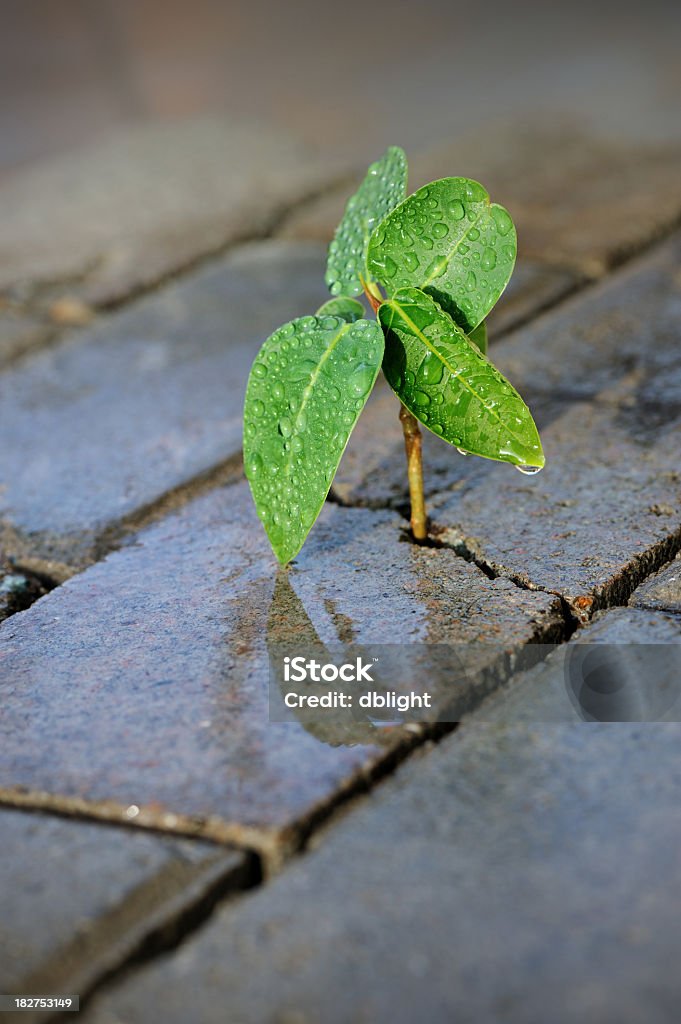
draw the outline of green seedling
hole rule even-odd
[[[264,343],[252,367],[247,387],[244,412],[244,463],[257,510],[279,562],[287,563],[299,552],[324,503],[349,438],[381,370],[399,399],[407,459],[412,533],[417,541],[427,537],[421,456],[421,424],[464,454],[510,463],[525,474],[539,472],[545,461],[535,422],[521,397],[488,359],[485,319],[508,284],[516,258],[516,233],[509,212],[491,200],[481,184],[466,178],[444,178],[406,196],[407,168],[404,152],[393,146],[369,170],[364,181],[349,203],[329,249],[326,282],[333,297],[311,316],[302,316],[278,328]],[[357,296],[363,294],[377,319],[369,319]]]

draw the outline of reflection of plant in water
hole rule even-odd
[[[276,679],[283,701],[286,693],[291,690],[292,684],[284,679],[283,662],[284,655],[304,651],[306,658],[315,658],[322,662],[332,661],[328,646],[322,642],[301,601],[292,587],[286,570],[280,569],[277,576],[268,619],[267,644],[270,663],[271,685]],[[307,708],[286,709],[289,715],[292,709],[297,720],[315,738],[330,746],[381,745],[395,745],[396,726],[377,726],[358,706],[348,710],[334,709],[333,713],[327,714]]]
[[[381,369],[400,401],[400,418],[405,439],[413,537],[422,541],[428,536],[421,459],[421,424],[462,453],[510,463],[530,475],[545,465],[541,442],[529,410],[516,391],[487,358],[486,317],[506,287],[516,259],[516,232],[508,211],[491,201],[481,184],[466,178],[444,178],[406,197],[407,167],[403,150],[392,146],[369,170],[364,181],[349,203],[329,250],[326,280],[333,297],[312,316],[302,316],[280,327],[264,343],[251,369],[244,408],[244,463],[256,506],[278,560],[285,564],[299,552],[322,507],[349,438]],[[356,296],[363,292],[377,319],[369,320]]]

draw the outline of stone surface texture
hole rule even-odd
[[[69,293],[91,304],[115,302],[208,254],[234,242],[266,233],[284,209],[328,183],[340,168],[289,135],[275,132],[271,127],[221,117],[208,117],[126,129],[74,153],[59,156],[7,178],[0,184],[0,219],[4,227],[0,244],[0,294],[28,296],[68,285]]]
[[[320,840],[319,848],[291,866],[285,876],[237,907],[226,908],[179,951],[96,1000],[85,1019],[90,1024],[119,1020],[139,1024],[161,1003],[166,1021],[214,1021],[216,1006],[228,1006],[231,1018],[251,1022],[289,1020],[432,1022],[500,1020],[522,1024],[543,1024],[549,1015],[556,1024],[585,1021],[668,1024],[675,1016],[679,989],[673,965],[681,952],[681,932],[673,894],[681,882],[678,848],[681,832],[677,804],[681,768],[678,725],[518,724],[475,722],[475,716],[453,736],[405,767]]]
[[[3,993],[73,992],[85,994],[95,981],[139,947],[153,932],[172,927],[174,918],[217,884],[239,888],[249,883],[248,856],[207,843],[154,835],[40,814],[6,810],[1,810],[2,852],[0,859],[0,889],[3,903],[0,918],[0,985]]]
[[[515,675],[508,686],[485,701],[475,714],[475,719],[507,724],[536,726],[543,723],[640,721],[647,726],[654,722],[679,722],[681,718],[681,625],[670,616],[660,612],[619,607],[597,613],[589,624],[576,632],[568,643],[556,646],[541,663],[526,672]],[[604,699],[588,700],[590,694],[579,695],[584,682]]]
[[[638,608],[656,609],[681,614],[681,555],[678,555],[674,561],[649,578],[638,587],[630,599],[630,604]]]
[[[325,298],[319,247],[267,243],[244,247],[186,280],[179,282],[74,335],[69,342],[39,355],[0,377],[0,433],[7,440],[0,451],[0,521],[4,520],[8,551],[25,550],[79,566],[93,558],[101,534],[165,494],[231,458],[240,459],[243,397],[249,368],[258,347],[271,331],[291,317],[313,312]]]

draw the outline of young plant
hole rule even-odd
[[[427,534],[421,459],[420,423],[462,452],[512,464],[525,473],[536,473],[545,465],[541,442],[529,410],[516,391],[488,359],[485,319],[509,282],[516,256],[516,236],[512,219],[504,208],[492,202],[481,184],[465,178],[446,178],[433,182],[406,198],[407,166],[404,151],[392,146],[368,171],[365,180],[349,202],[329,249],[326,282],[333,297],[312,316],[302,316],[278,328],[263,345],[250,371],[244,410],[244,464],[257,510],[279,562],[287,563],[299,552],[324,503],[347,442],[381,369],[399,399],[407,459],[413,536],[422,541]],[[370,321],[356,296],[363,293],[378,319]]]

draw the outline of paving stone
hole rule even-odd
[[[250,364],[259,345],[274,328],[289,318],[315,310],[325,297],[319,248],[276,243],[245,246],[225,259],[74,336],[71,342],[45,352],[0,377],[0,433],[5,440],[0,455],[0,520],[4,518],[7,551],[81,565],[94,556],[103,533],[170,491],[240,453],[243,394]]]
[[[93,982],[126,959],[154,932],[172,929],[173,920],[217,886],[240,888],[250,883],[252,874],[248,856],[198,840],[187,840],[1,808],[2,856],[0,860],[0,888],[2,892],[0,986],[4,993],[69,992],[86,994]]]
[[[547,461],[544,471],[532,481],[512,471],[484,475],[467,489],[453,490],[449,496],[439,496],[432,502],[436,534],[442,539],[468,552],[496,573],[507,574],[527,584],[562,594],[580,619],[608,604],[625,602],[639,581],[677,550],[681,539],[681,478],[678,472],[678,454],[681,441],[681,417],[658,429],[655,440],[641,441],[615,405],[578,403],[545,429],[542,435]],[[669,514],[658,515],[659,507],[669,508]]]
[[[520,260],[548,264],[581,275],[597,277],[677,224],[681,213],[681,186],[678,171],[681,155],[678,141],[670,144],[623,144],[595,138],[572,123],[543,123],[524,114],[523,121],[469,135],[426,152],[410,154],[410,191],[438,178],[460,173],[482,182],[493,198],[507,206],[517,226]],[[292,212],[279,229],[285,237],[328,241],[332,236],[354,184],[342,185]]]
[[[90,304],[115,302],[227,244],[266,232],[286,207],[324,185],[339,168],[291,136],[259,124],[218,117],[205,117],[176,122],[149,124],[112,133],[107,139],[4,178],[0,190],[0,219],[4,225],[0,247],[0,292],[33,295],[38,289],[68,286],[70,294]]]
[[[515,675],[508,686],[492,695],[476,712],[475,719],[506,725],[572,722],[681,721],[681,624],[662,612],[620,607],[598,612],[589,624],[576,632],[567,644],[558,645],[541,663],[526,672]]]
[[[159,1013],[167,1023],[215,1021],[216,1007],[228,1006],[231,1019],[247,1022],[314,1021],[334,1022],[498,1021],[514,1024],[544,1024],[548,1015],[555,1024],[599,1021],[605,1024],[666,1024],[675,1019],[678,1003],[676,964],[681,953],[681,931],[674,894],[680,885],[678,788],[681,783],[680,728],[677,724],[515,724],[479,722],[474,717],[422,758],[414,758],[318,840],[317,848],[291,864],[283,875],[236,905],[220,910],[206,927],[173,954],[138,972],[95,1000],[84,1018],[87,1024],[140,1023]]]
[[[671,612],[681,613],[681,555],[677,555],[676,559],[647,580],[637,588],[630,598],[630,604],[638,608],[658,609]],[[667,508],[660,508],[656,513],[661,515],[668,514]]]
[[[371,771],[412,732],[364,726],[357,735],[320,737],[299,722],[268,722],[268,651],[273,643],[487,644],[479,666],[486,674],[461,695],[468,707],[508,676],[508,657],[530,641],[559,638],[563,625],[557,601],[547,594],[523,592],[506,580],[492,581],[452,552],[403,543],[403,521],[392,513],[327,507],[291,570],[277,570],[244,483],[214,491],[138,536],[135,543],[71,579],[0,630],[0,686],[3,711],[0,748],[0,798],[22,804],[43,802],[119,820],[131,804],[141,807],[136,823],[163,826],[167,812],[177,816],[178,828],[253,843],[268,853],[292,839],[292,826]],[[451,672],[447,669],[438,682],[445,697],[451,700]]]

